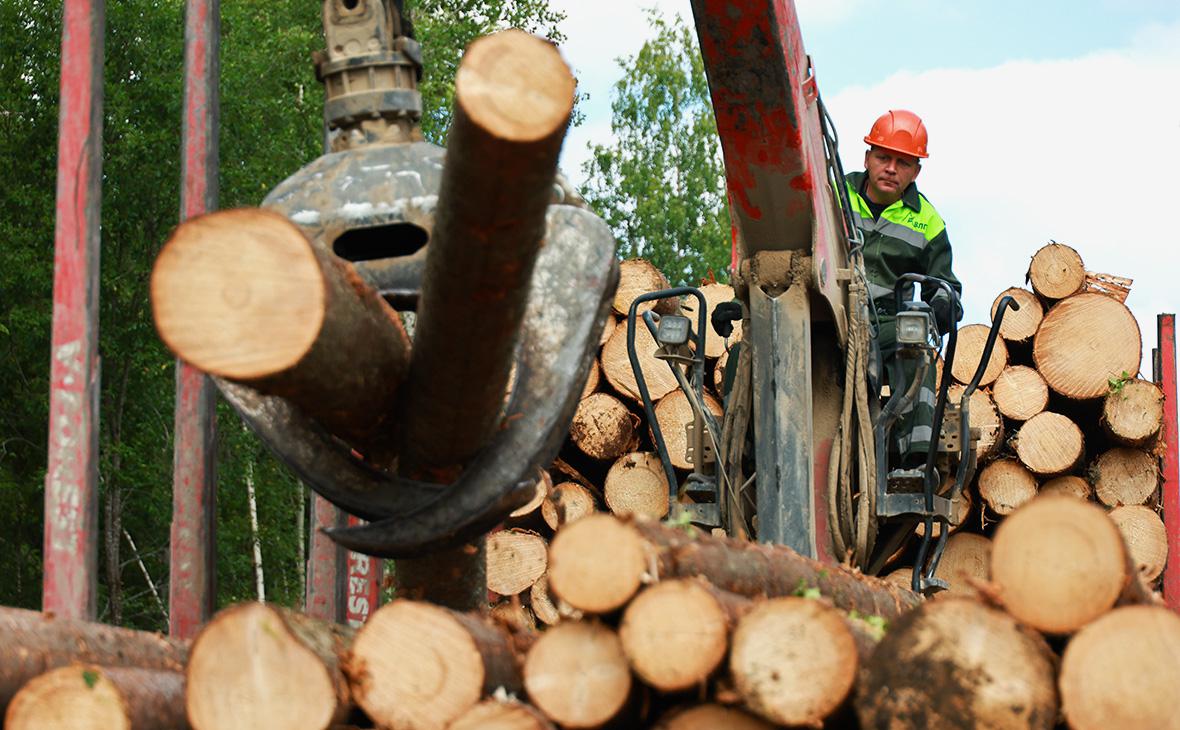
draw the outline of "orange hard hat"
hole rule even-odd
[[[914,113],[904,110],[891,110],[879,117],[864,140],[868,144],[919,158],[927,158],[927,131],[921,119]]]

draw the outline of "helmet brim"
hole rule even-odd
[[[875,141],[866,136],[863,141],[872,147],[877,147],[901,154],[920,159],[925,159],[929,157],[928,153],[916,154],[911,150],[903,149]]]

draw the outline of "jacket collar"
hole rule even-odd
[[[921,212],[921,199],[920,194],[915,183],[911,183],[903,192],[901,200],[906,206],[917,212]],[[867,179],[867,171],[849,173],[847,177],[858,194],[865,196],[864,190]]]

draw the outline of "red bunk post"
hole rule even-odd
[[[1157,318],[1158,344],[1154,359],[1155,379],[1164,392],[1164,419],[1162,437],[1164,448],[1162,460],[1162,499],[1168,546],[1168,556],[1163,579],[1163,591],[1166,604],[1174,610],[1180,610],[1180,468],[1178,448],[1180,441],[1177,420],[1177,373],[1175,314],[1160,314]]]

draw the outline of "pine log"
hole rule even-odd
[[[1008,309],[1005,313],[1000,329],[1000,336],[1008,342],[1025,342],[1031,339],[1039,326],[1044,314],[1043,308],[1040,301],[1035,294],[1027,289],[1014,287],[1001,292],[994,300],[991,310],[991,317],[995,318],[1000,300],[1007,296],[1011,296],[1019,306],[1018,310]]]
[[[296,225],[278,213],[261,209],[236,209],[216,212],[186,220],[174,232],[157,257],[151,276],[151,300],[156,326],[162,340],[180,358],[203,371],[290,400],[328,430],[364,451],[372,447],[384,459],[395,402],[409,369],[410,342],[399,318],[372,288],[362,282],[351,265],[310,242]]]
[[[614,310],[625,322],[632,302],[641,295],[651,292],[669,288],[669,282],[662,272],[652,263],[644,259],[629,259],[620,262],[620,277],[613,304]],[[639,316],[655,308],[657,303],[653,300],[642,304],[636,309]],[[637,324],[643,328],[641,319]]]
[[[1065,244],[1050,243],[1038,250],[1032,258],[1026,277],[1038,295],[1050,301],[1063,299],[1083,290],[1086,280],[1086,271],[1081,258],[1077,251]]]
[[[1094,492],[1088,480],[1078,476],[1067,475],[1049,480],[1041,486],[1038,493],[1043,495],[1054,494],[1063,494],[1072,496],[1088,501]]]
[[[1083,434],[1077,424],[1066,416],[1048,411],[1044,411],[1025,422],[1016,435],[1016,453],[1019,461],[1033,473],[1044,476],[1056,476],[1072,470],[1084,456]]]
[[[718,304],[735,300],[734,290],[730,285],[716,282],[699,287],[704,298],[707,310],[706,319],[706,358],[717,358],[726,352],[726,340],[717,335],[709,324],[711,316]],[[685,298],[681,306],[681,313],[690,319],[691,329],[695,337],[697,327],[699,302],[694,295]],[[733,322],[734,330],[728,339],[731,343],[741,341],[743,328],[741,320]]]
[[[843,704],[852,689],[862,656],[867,657],[872,647],[858,645],[858,639],[843,613],[821,601],[797,597],[780,597],[761,602],[739,620],[734,632],[729,663],[730,674],[747,707],[762,717],[776,723],[794,726],[817,727]]]
[[[553,627],[543,633],[529,651],[524,664],[524,684],[530,699],[545,715],[564,728],[598,728],[616,718],[625,707],[632,690],[631,674],[619,639],[613,630],[597,622],[585,621],[568,621]]]
[[[344,720],[351,709],[351,699],[340,661],[353,637],[353,630],[334,624],[329,624],[281,607],[258,603],[241,603],[219,612],[195,638],[187,667],[185,700],[188,718],[195,729],[226,730],[265,727],[320,729]]]
[[[580,399],[584,399],[595,393],[598,390],[601,378],[601,370],[596,359],[591,364],[590,370],[583,388]]]
[[[958,533],[950,536],[937,569],[936,576],[948,582],[949,586],[948,592],[954,594],[975,595],[977,591],[975,583],[985,583],[989,580],[992,543],[986,536],[968,533]]]
[[[1128,552],[1117,526],[1099,506],[1065,495],[1045,495],[1033,500],[1001,522],[994,536],[990,576],[1007,611],[1029,626],[1050,634],[1069,634],[1111,609],[1121,597],[1126,601],[1141,602],[1145,596],[1132,568]]]
[[[554,730],[554,726],[549,721],[539,710],[527,704],[511,700],[488,699],[475,705],[450,725],[448,730]]]
[[[980,389],[975,389],[969,400],[969,426],[979,431],[979,440],[976,447],[976,456],[978,463],[982,463],[1000,449],[1004,438],[1004,424],[996,404],[988,393]],[[958,404],[967,386],[956,383],[948,387],[948,402]]]
[[[553,482],[548,472],[540,469],[535,486],[536,490],[532,499],[524,505],[510,513],[510,518],[524,518],[535,513],[539,510],[553,488]]]
[[[692,469],[693,465],[689,459],[687,452],[690,444],[686,429],[693,421],[693,412],[687,395],[678,388],[665,396],[655,405],[655,415],[665,442],[669,458],[674,467],[682,469]],[[719,421],[723,415],[721,406],[717,399],[706,392],[704,396],[704,405]]]
[[[403,600],[396,600],[380,608],[358,632],[347,660],[346,669],[357,702],[377,725],[414,730],[444,728],[500,686],[508,692],[520,692],[522,686],[511,637],[500,627],[478,615],[461,613],[430,604]]]
[[[1164,420],[1164,397],[1160,387],[1149,381],[1134,379],[1122,383],[1105,396],[1103,405],[1101,421],[1107,433],[1118,442],[1130,446],[1146,446],[1155,440]]]
[[[1150,507],[1136,505],[1118,507],[1108,514],[1123,536],[1133,564],[1144,582],[1151,583],[1162,573],[1167,557],[1168,547],[1166,529],[1158,514]]]
[[[596,512],[596,506],[594,496],[587,488],[575,482],[567,481],[556,484],[542,505],[542,513],[545,523],[552,529],[557,530],[560,526],[573,522]]]
[[[972,730],[979,728],[1053,728],[1058,716],[1053,657],[1042,637],[1021,626],[1013,617],[969,598],[951,597],[926,603],[892,624],[862,673],[855,704],[862,727],[902,730],[933,728]]]
[[[655,730],[773,730],[774,726],[763,720],[738,709],[717,704],[706,704],[693,707],[677,709],[664,716],[655,727]]]
[[[654,519],[661,519],[668,513],[670,497],[669,486],[659,456],[650,452],[633,452],[619,458],[611,467],[607,475],[603,489],[606,506],[614,514],[619,516],[640,515]]]
[[[1076,730],[1107,730],[1115,728],[1155,728],[1175,730],[1180,727],[1180,714],[1176,714],[1174,698],[1175,688],[1180,680],[1180,617],[1167,608],[1155,606],[1129,606],[1116,609],[1083,628],[1067,645],[1062,658],[1059,682],[1063,714],[1070,727]]]
[[[536,533],[518,529],[509,529],[491,533],[487,539],[487,587],[489,591],[504,596],[514,596],[528,590],[547,570],[547,541]]]
[[[1086,293],[1071,297],[1054,306],[1046,315],[1034,339],[1033,354],[1037,369],[1052,390],[1068,398],[1082,400],[1105,396],[1110,391],[1110,383],[1136,375],[1139,370],[1142,342],[1137,322],[1127,307],[1116,300],[1101,294]]]
[[[604,377],[619,394],[637,403],[642,402],[637,382],[630,361],[627,346],[627,327],[624,319],[603,347],[600,358]],[[641,369],[651,399],[654,403],[677,388],[678,384],[667,363],[655,357],[658,346],[643,321],[636,321],[635,346]]]
[[[663,692],[673,692],[690,689],[705,682],[722,663],[727,655],[730,635],[737,623],[754,605],[750,599],[721,591],[703,580],[690,578],[663,581],[642,591],[626,608],[618,631],[623,650],[635,673],[647,684]]]
[[[1049,392],[1045,381],[1035,369],[1021,365],[1007,367],[997,379],[993,386],[992,395],[996,406],[1003,416],[1014,421],[1026,421],[1044,410],[1048,404]]]
[[[547,574],[539,578],[529,589],[529,602],[535,616],[544,624],[552,626],[566,619],[579,620],[583,617],[582,612],[575,609],[561,599],[551,596],[548,587],[548,578]]]
[[[0,607],[0,692],[0,716],[18,690],[32,678],[56,668],[79,662],[111,667],[122,666],[179,671],[183,669],[189,651],[185,643],[156,634],[66,618],[58,618],[50,614],[16,608]]]
[[[958,328],[957,345],[952,370],[952,375],[956,381],[965,384],[970,383],[981,361],[990,330],[989,325],[973,324]],[[1007,347],[1003,338],[997,338],[978,387],[987,386],[996,380],[1008,363]]]
[[[1153,454],[1138,449],[1119,447],[1103,452],[1089,467],[1089,477],[1097,497],[1103,504],[1112,507],[1124,505],[1141,505],[1154,495],[1159,485],[1159,468],[1157,459]]]
[[[1033,499],[1037,494],[1037,479],[1022,463],[1012,459],[999,459],[988,464],[981,469],[977,478],[977,487],[981,499],[992,511],[999,515],[1008,515],[1022,505]]]
[[[11,730],[177,730],[190,727],[184,714],[184,676],[180,671],[121,667],[105,667],[89,664],[77,664],[55,669],[31,679],[14,697],[7,712],[3,726]]]
[[[570,438],[581,451],[592,458],[608,462],[638,448],[640,419],[627,408],[618,398],[606,393],[594,393],[579,402],[569,430]]]
[[[801,586],[815,587],[841,609],[891,620],[918,603],[918,596],[880,580],[839,566],[829,566],[803,556],[784,546],[755,544],[637,518],[628,523],[609,515],[592,515],[559,531],[550,545],[550,589],[574,607],[592,613],[607,613],[622,607],[633,597],[644,581],[700,575],[720,589],[748,597],[793,595]]]

